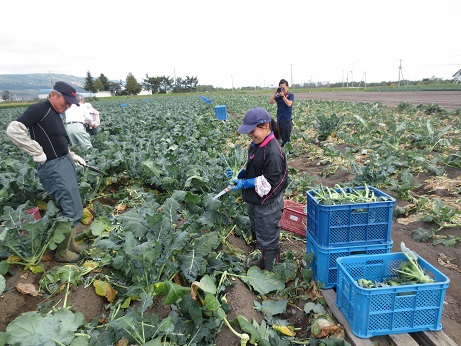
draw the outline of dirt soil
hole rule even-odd
[[[402,102],[407,102],[415,106],[431,104],[437,104],[442,108],[448,110],[453,110],[461,108],[461,91],[437,91],[415,92],[370,92],[358,91],[336,92],[309,92],[299,93],[294,90],[290,90],[295,94],[295,99],[304,100],[321,100],[340,101],[361,102],[374,103],[378,102],[388,107],[395,108]]]
[[[400,252],[399,246],[402,241],[411,249],[415,251],[450,278],[450,285],[446,292],[442,321],[443,330],[452,340],[461,346],[461,270],[461,247],[459,243],[454,247],[439,245],[434,246],[429,242],[419,243],[412,240],[411,232],[423,225],[418,222],[406,222],[411,220],[394,218],[391,236],[393,243],[392,252]],[[40,276],[16,267],[13,275],[6,274],[6,290],[0,297],[0,331],[5,331],[7,325],[19,315],[24,312],[36,310],[45,303],[49,306],[62,306],[62,293],[44,302],[43,297],[20,293],[16,288],[18,283],[28,283],[33,285],[38,289]],[[402,93],[386,93],[381,100],[363,98],[370,93],[341,93],[345,97],[349,97],[353,94],[359,97],[353,101],[362,102],[385,102],[395,106],[401,101],[406,101],[418,104],[437,103],[447,109],[461,108],[461,93],[450,94],[452,104],[442,104],[444,93],[405,93],[410,95],[406,96]],[[86,318],[88,322],[96,318],[102,321],[108,317],[105,298],[96,295],[92,286],[85,288],[81,285],[71,290],[68,300],[73,306],[73,310],[82,312]],[[233,307],[228,316],[229,320],[238,315],[244,315],[249,320],[255,319],[259,324],[263,318],[260,312],[253,309],[253,300],[262,301],[242,282],[236,279],[236,283],[227,294],[228,300]],[[311,176],[316,175],[320,177],[314,182],[332,187],[337,182],[344,183],[350,181],[352,177],[346,172],[339,170],[325,178],[320,178],[322,167],[304,157],[298,157],[289,161],[290,166],[307,173]],[[461,196],[441,187],[435,187],[430,182],[428,174],[420,174],[414,178],[422,184],[418,191],[418,195],[437,195],[441,197],[452,197],[461,198]],[[282,252],[293,250],[297,255],[302,256],[306,248],[304,239],[295,240],[291,237],[283,237],[281,243]],[[239,342],[224,325],[217,339],[217,346],[238,346]],[[303,328],[299,333],[304,333],[308,322],[305,318],[305,314],[300,312],[287,317],[295,327]],[[248,253],[252,250],[238,237],[229,236],[229,241]],[[297,99],[310,98],[317,94],[314,98],[333,97],[328,93],[311,93],[307,95],[296,94]],[[446,174],[453,179],[461,179],[461,169],[449,169]],[[168,307],[164,307],[159,303],[155,308],[155,312],[165,317],[168,313]],[[450,228],[445,234],[461,236],[461,228]],[[44,263],[48,269],[58,264],[48,258]],[[404,206],[408,203],[401,200],[395,195],[397,205]],[[396,100],[383,101],[391,95],[400,97]],[[424,224],[424,228],[438,228],[434,225]],[[336,100],[343,99],[338,95]],[[383,191],[391,195],[388,191]]]

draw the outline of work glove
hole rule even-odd
[[[73,159],[74,163],[78,166],[85,166],[86,164],[85,160],[83,158],[71,151],[70,152],[71,158]]]
[[[47,157],[45,153],[41,153],[43,154],[33,156],[33,160],[38,163],[45,163],[47,161]]]
[[[246,170],[244,169],[242,169],[239,173],[237,177],[239,179],[243,179],[244,175],[245,177]]]
[[[249,179],[233,179],[232,182],[235,186],[231,189],[234,190],[239,190],[243,189],[254,188],[255,186],[255,178],[251,178]]]
[[[233,171],[228,167],[227,169],[226,167],[225,174],[228,179],[231,179],[233,174]]]

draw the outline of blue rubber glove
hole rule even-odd
[[[255,186],[255,178],[251,178],[249,179],[234,179],[233,178],[232,183],[236,185],[231,189],[234,190],[239,190],[243,189],[254,188]]]
[[[228,179],[231,179],[233,174],[233,171],[228,167],[227,169],[226,167],[225,174]]]
[[[242,169],[239,173],[237,177],[239,179],[243,179],[245,175],[246,171],[245,169]]]

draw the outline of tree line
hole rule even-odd
[[[180,77],[174,78],[167,76],[161,76],[151,77],[147,74],[140,84],[135,77],[130,72],[127,76],[124,84],[121,79],[119,82],[110,81],[103,73],[98,78],[93,78],[90,71],[88,71],[84,81],[84,89],[95,94],[99,91],[110,91],[112,95],[116,96],[125,95],[136,95],[140,93],[142,89],[148,91],[152,94],[166,94],[167,92],[180,93],[197,91],[198,81],[199,83],[198,77],[190,76],[192,77],[186,76],[184,79]]]

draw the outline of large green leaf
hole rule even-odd
[[[188,253],[181,255],[177,256],[181,263],[180,267],[183,275],[191,282],[195,281],[198,275],[205,272],[206,266],[206,261],[202,254],[195,250],[186,252]]]
[[[265,295],[271,292],[275,291],[279,291],[285,288],[285,284],[281,280],[277,278],[275,274],[271,272],[263,270],[255,266],[253,266],[248,269],[246,277],[242,277],[242,280],[249,285],[255,290],[259,293]]]
[[[154,292],[159,295],[163,295],[165,297],[164,304],[172,304],[176,302],[180,298],[186,294],[190,294],[190,288],[181,286],[170,281],[166,281],[162,282],[154,284]]]
[[[288,300],[284,299],[277,300],[273,300],[267,299],[269,300],[265,300],[260,304],[259,302],[255,302],[255,306],[257,310],[261,311],[267,320],[271,320],[274,315],[282,314],[286,312],[286,308],[287,306]]]
[[[85,325],[85,318],[81,312],[74,313],[66,309],[59,309],[56,313],[43,316],[37,312],[26,312],[18,317],[8,325],[6,330],[9,334],[8,343],[26,346],[56,346],[55,341],[65,345],[70,345],[75,337],[75,333],[79,327]]]

